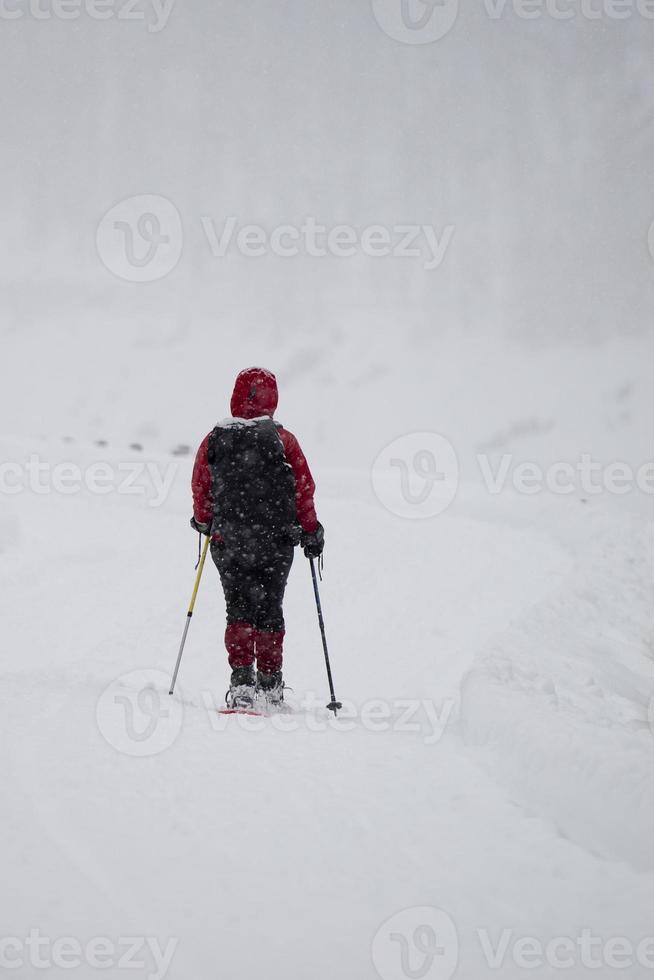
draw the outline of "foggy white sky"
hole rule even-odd
[[[433,332],[498,328],[543,339],[639,332],[648,326],[654,289],[654,264],[647,247],[648,228],[654,216],[652,98],[654,23],[634,11],[628,20],[590,20],[579,11],[570,21],[520,19],[510,6],[494,21],[480,2],[464,5],[450,34],[430,45],[403,44],[383,33],[367,1],[178,0],[160,32],[147,31],[158,19],[150,0],[139,0],[145,20],[36,20],[23,0],[5,0],[10,10],[23,1],[24,17],[0,21],[2,171],[2,271],[8,316],[37,316],[39,294],[50,308],[97,302],[102,309],[152,315],[191,312],[197,317],[234,314],[273,321],[282,329],[299,329],[305,322],[337,323],[343,310],[396,312],[400,328]],[[326,224],[432,224],[437,230],[453,224],[456,233],[441,267],[428,272],[414,259],[351,259],[213,258],[201,226],[207,215],[220,227],[228,215],[269,228],[312,216]],[[175,203],[184,223],[184,253],[176,270],[160,282],[136,287],[112,277],[97,259],[94,233],[103,214],[123,197],[160,193]]]

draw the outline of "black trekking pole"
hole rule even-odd
[[[174,690],[190,624],[193,614],[199,588],[201,578],[205,563],[210,542],[210,538],[208,534],[202,551],[197,569],[196,579],[183,633],[176,664],[169,691],[169,695],[173,695]]]
[[[318,616],[329,684],[331,697],[331,702],[326,706],[328,710],[333,711],[336,718],[338,710],[342,708],[342,704],[336,700],[326,639],[325,629],[319,593],[318,583],[315,568],[314,559],[310,557],[310,563]]]

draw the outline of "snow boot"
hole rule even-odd
[[[282,672],[280,671],[269,673],[257,670],[257,691],[263,694],[268,705],[272,707],[278,707],[284,702],[284,686]]]
[[[231,676],[230,687],[225,699],[228,707],[234,709],[248,709],[253,707],[256,693],[254,671],[253,666],[234,668]]]

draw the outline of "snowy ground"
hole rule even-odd
[[[621,461],[638,468],[653,459],[654,137],[652,106],[652,5],[648,0],[448,3],[444,0],[250,0],[0,0],[0,137],[2,141],[0,265],[0,658],[0,973],[17,978],[225,980],[462,980],[654,977],[654,606],[654,465],[650,491],[590,492],[578,478],[570,494],[527,491],[523,480],[535,463],[553,479],[585,457],[606,476]],[[313,467],[328,545],[322,592],[338,695],[347,706],[337,724],[324,710],[328,695],[308,567],[299,555],[288,589],[286,669],[294,715],[250,723],[216,714],[227,684],[222,600],[215,568],[207,567],[174,700],[167,693],[193,581],[196,541],[189,528],[191,451],[226,410],[236,372],[255,363],[274,369],[280,384],[280,419],[297,434]],[[221,257],[217,241],[232,222],[265,235],[264,255],[234,236]],[[428,512],[456,483],[451,452],[459,466],[459,490],[444,513]],[[299,235],[299,255],[281,255],[271,239]],[[359,243],[348,259],[331,237],[341,228]],[[413,224],[419,250],[400,248],[396,232]],[[425,268],[426,244],[443,243],[439,268]],[[317,252],[304,235],[308,224],[324,226]],[[454,15],[439,41],[429,32]]]
[[[289,583],[287,669],[294,715],[251,722],[216,715],[228,678],[220,640],[223,610],[216,571],[208,565],[174,700],[166,694],[193,579],[195,539],[188,528],[190,456],[126,448],[127,435],[103,448],[77,433],[72,412],[61,435],[3,437],[3,459],[74,463],[84,473],[101,461],[118,473],[109,493],[25,492],[4,496],[0,535],[1,607],[6,633],[2,690],[4,855],[2,935],[17,940],[5,957],[23,960],[13,977],[44,976],[24,942],[34,928],[50,940],[106,938],[104,977],[124,976],[127,936],[148,941],[131,976],[346,978],[461,978],[543,976],[646,977],[654,970],[654,944],[637,946],[653,934],[654,854],[651,831],[654,748],[648,705],[654,690],[654,528],[649,497],[491,495],[467,472],[467,450],[483,441],[481,425],[472,423],[458,497],[446,512],[430,520],[404,520],[381,505],[371,492],[369,467],[380,447],[408,427],[379,431],[377,444],[359,469],[322,466],[311,437],[302,439],[319,478],[319,511],[330,537],[322,590],[338,694],[348,708],[338,723],[331,722],[308,567],[299,555]],[[512,444],[549,460],[570,437],[571,405],[563,405],[550,426],[516,426]],[[129,465],[145,460],[173,478],[161,507],[150,477],[145,495],[115,491]],[[620,437],[635,459],[646,435],[630,425],[619,431],[603,418],[593,449],[609,457]],[[50,975],[95,976],[93,962],[66,970],[57,966],[65,952],[41,947]],[[635,357],[627,350],[623,361],[641,398]],[[305,426],[328,441],[331,433],[309,413]],[[282,412],[283,420],[303,437],[302,421]],[[487,427],[499,432],[508,399]],[[347,404],[335,408],[345,433]],[[435,412],[423,428],[439,429]],[[355,438],[345,434],[346,457]]]

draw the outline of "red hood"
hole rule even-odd
[[[263,368],[250,368],[242,371],[237,377],[231,400],[231,412],[233,417],[248,419],[264,416],[273,416],[278,404],[278,391],[276,379],[273,373]]]

